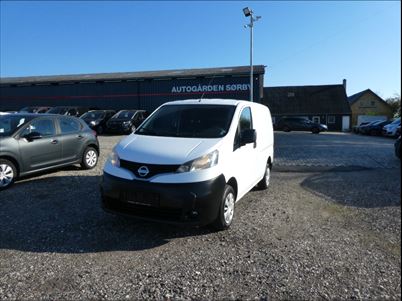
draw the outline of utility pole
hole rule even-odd
[[[246,25],[245,24],[245,28],[249,27],[250,29],[250,101],[253,102],[253,30],[254,22],[258,21],[261,17],[262,16],[256,16],[254,19],[253,12],[253,11],[247,7],[243,9],[243,12],[246,17],[250,17],[250,23]]]

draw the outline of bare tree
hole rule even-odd
[[[399,94],[396,94],[392,97],[390,97],[385,100],[391,107],[393,112],[394,117],[396,118],[401,116],[401,98]]]

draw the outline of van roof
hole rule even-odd
[[[236,106],[240,103],[251,103],[248,101],[244,100],[224,99],[202,99],[200,102],[200,99],[188,99],[186,100],[181,100],[173,101],[165,103],[165,105],[173,105],[171,104],[178,105],[186,105],[190,104],[203,105],[229,105]]]

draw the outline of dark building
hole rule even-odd
[[[71,105],[107,109],[143,109],[151,112],[160,105],[168,101],[196,98],[227,98],[243,100],[249,100],[250,87],[249,66],[232,67],[176,70],[158,71],[92,74],[49,76],[14,77],[0,78],[0,110],[17,110],[26,106],[66,106]],[[254,80],[253,85],[254,101],[261,102],[263,95],[263,84],[265,67],[257,64],[254,68]]]
[[[295,116],[306,117],[315,122],[326,124],[331,131],[348,131],[350,128],[351,111],[345,89],[346,81],[341,85],[295,86],[269,87],[264,88],[264,93],[263,104],[268,106],[273,117],[274,122],[285,116]]]

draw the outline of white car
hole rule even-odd
[[[384,136],[395,137],[397,136],[397,130],[398,128],[401,124],[401,119],[399,118],[397,119],[396,119],[391,123],[383,127],[383,128],[382,132]]]
[[[235,204],[239,200],[257,184],[262,190],[268,188],[274,156],[273,151],[274,143],[271,116],[268,108],[263,105],[246,101],[214,99],[206,100],[190,100],[169,102],[158,108],[152,115],[148,117],[136,131],[119,142],[105,164],[101,190],[103,208],[107,211],[158,221],[196,225],[214,224],[217,229],[227,229],[231,224],[234,216]]]

